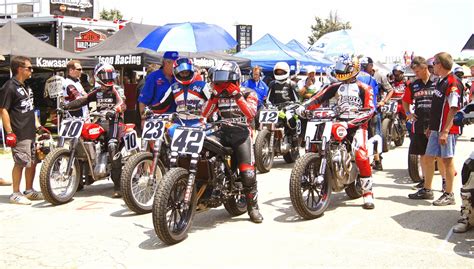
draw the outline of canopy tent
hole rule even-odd
[[[288,47],[292,49],[300,54],[304,55],[307,51],[309,49],[298,41],[294,39],[292,39],[285,45]]]
[[[261,66],[264,72],[271,72],[275,64],[282,61],[287,62],[290,66],[290,71],[293,73],[299,73],[300,70],[306,66],[314,66],[318,70],[322,70],[331,64],[327,62],[318,62],[317,60],[304,56],[289,48],[282,43],[273,36],[269,34],[266,34],[249,47],[234,55],[235,56],[247,58],[251,60],[251,65],[253,66],[257,65]]]
[[[12,21],[8,21],[0,30],[0,55],[5,55],[6,61],[1,65],[5,66],[9,64],[12,56],[26,56],[32,58],[32,65],[37,68],[48,69],[64,69],[68,61],[73,59],[77,59],[81,60],[81,64],[86,68],[90,67],[90,68],[94,67],[97,61],[84,56],[80,56],[76,54],[59,49],[38,39],[16,24]]]
[[[140,42],[151,32],[158,27],[151,25],[139,24],[130,22],[122,29],[112,36],[94,47],[81,52],[81,55],[94,56],[99,58],[99,61],[103,61],[113,65],[135,67],[143,67],[153,63],[161,63],[163,53],[158,53],[148,49],[137,47]],[[203,67],[210,67],[215,65],[217,61],[222,60],[236,61],[241,68],[250,68],[250,60],[241,58],[235,57],[223,52],[189,53],[180,52],[180,55],[192,58],[196,65]]]
[[[474,50],[474,34],[472,34],[470,38],[468,40],[464,46],[461,51],[468,50]]]

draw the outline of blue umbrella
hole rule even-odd
[[[194,52],[217,51],[233,48],[237,43],[233,37],[221,27],[213,24],[184,22],[186,23],[177,23],[167,24],[161,27],[159,27],[150,33],[139,43],[138,47],[147,48],[156,51],[173,51]]]

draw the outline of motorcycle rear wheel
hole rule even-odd
[[[255,145],[255,161],[257,168],[260,173],[265,173],[269,172],[273,165],[274,157],[274,150],[269,148],[271,133],[266,129],[262,129],[258,134],[256,138]]]
[[[196,191],[194,187],[192,192],[191,201],[188,208],[184,208],[184,196],[189,175],[189,173],[186,169],[177,167],[168,171],[163,179],[159,182],[155,196],[154,202],[152,208],[152,218],[155,232],[160,239],[166,244],[170,245],[178,243],[186,239],[193,220],[196,209]]]
[[[153,155],[149,152],[139,152],[128,159],[123,168],[121,179],[121,189],[123,196],[123,198],[128,208],[138,214],[150,213],[152,210],[153,202],[159,180],[162,180],[166,170],[160,160],[157,162],[154,175],[150,175],[149,172],[153,163]]]
[[[77,161],[72,164],[70,177],[65,175],[66,169],[70,156],[70,150],[65,148],[56,148],[47,155],[41,168],[40,175],[40,187],[46,201],[47,201],[54,205],[58,205],[67,203],[71,201],[77,190],[81,179],[81,170]],[[55,186],[56,183],[61,186]]]
[[[315,153],[307,153],[297,160],[292,170],[290,178],[290,196],[292,204],[298,214],[303,218],[308,220],[317,218],[323,215],[329,204],[332,190],[329,180],[330,180],[328,171],[329,167],[326,168],[326,172],[322,183],[317,183],[316,181],[319,171],[321,160],[320,156]],[[307,193],[306,196],[303,194]]]

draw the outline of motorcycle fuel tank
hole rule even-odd
[[[95,140],[99,138],[105,131],[103,127],[96,123],[85,123],[83,128],[81,136],[86,140]]]

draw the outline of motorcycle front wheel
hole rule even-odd
[[[154,169],[154,174],[149,173],[153,167],[153,155],[149,152],[140,152],[130,157],[125,164],[121,176],[121,188],[124,200],[129,209],[138,214],[142,214],[151,212],[154,198],[158,183],[163,177],[165,173],[165,168],[159,159]]]
[[[318,177],[321,160],[320,156],[315,153],[307,153],[297,160],[292,170],[290,178],[290,196],[292,204],[298,214],[305,219],[314,219],[323,215],[329,204],[332,188],[331,190],[328,166],[326,169],[326,173],[322,182],[318,182],[317,177]]]
[[[166,244],[170,245],[178,243],[186,239],[187,235],[192,223],[196,208],[196,191],[194,187],[193,189],[190,206],[185,206],[184,199],[189,173],[189,171],[183,168],[173,168],[167,172],[163,179],[159,182],[152,208],[152,218],[155,232],[160,239]]]
[[[46,201],[47,201],[54,205],[59,205],[71,201],[77,189],[81,179],[81,170],[77,161],[72,164],[70,175],[66,175],[67,166],[70,158],[70,150],[63,148],[56,148],[47,155],[41,168],[40,175],[40,187]]]
[[[390,119],[386,118],[382,120],[382,152],[388,152],[390,149],[392,138],[392,123]]]
[[[266,129],[262,129],[258,134],[256,138],[255,145],[255,161],[257,168],[260,173],[265,173],[269,172],[272,167],[274,159],[274,151],[270,148],[270,144],[271,132]]]

